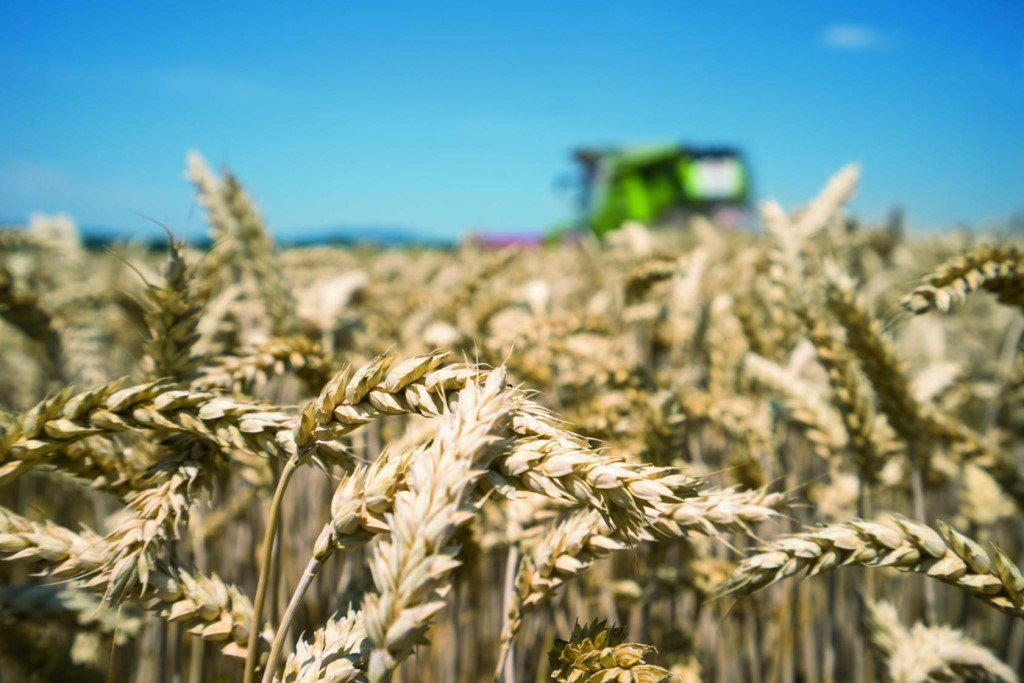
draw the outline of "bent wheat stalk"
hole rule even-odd
[[[616,537],[595,511],[584,511],[573,515],[557,525],[523,556],[516,576],[513,594],[505,615],[498,661],[494,676],[498,679],[523,619],[524,613],[541,605],[562,585],[580,574],[597,560],[610,553],[634,547]],[[737,531],[751,533],[751,527],[777,516],[777,509],[785,506],[787,502],[785,495],[763,491],[740,491],[726,489],[701,492],[669,509],[654,527],[654,532],[663,538],[677,538],[692,534],[716,538],[725,533]],[[648,534],[645,540],[654,540],[654,536]]]
[[[891,515],[882,523],[859,520],[814,529],[774,541],[761,552],[748,558],[741,563],[722,588],[721,594],[747,595],[802,572],[811,576],[845,566],[890,567],[906,572],[921,573],[932,579],[956,586],[995,608],[1019,618],[1024,617],[1024,574],[998,547],[993,547],[990,555],[979,545],[946,524],[939,522],[939,531],[897,515]]]
[[[257,632],[256,647],[269,644],[269,631],[254,628],[249,600],[240,590],[223,582],[216,576],[207,576],[163,560],[150,568],[143,590],[125,593],[122,597],[147,609],[156,611],[168,621],[179,623],[191,633],[211,642],[220,643],[223,653],[237,657],[244,656],[250,633]],[[23,559],[39,562],[45,566],[49,575],[82,581],[89,590],[101,595],[108,593],[111,574],[104,572],[108,551],[104,540],[89,530],[77,533],[56,525],[44,522],[33,522],[10,511],[0,508],[0,552],[12,560]]]
[[[6,481],[44,462],[70,445],[91,436],[110,436],[127,430],[152,431],[158,434],[186,434],[225,450],[240,449],[256,455],[274,454],[294,450],[290,433],[293,417],[261,405],[211,393],[178,389],[173,382],[159,380],[127,387],[122,380],[102,385],[75,395],[70,387],[15,418],[0,440],[0,481]]]

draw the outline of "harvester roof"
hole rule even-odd
[[[665,144],[628,147],[609,146],[579,148],[573,152],[573,158],[586,167],[595,168],[600,162],[610,162],[618,167],[641,167],[656,163],[681,157],[702,158],[725,157],[740,157],[739,151],[733,148],[721,146],[709,147],[695,147],[677,143],[667,143]]]
[[[618,166],[643,166],[669,159],[677,158],[685,154],[685,149],[681,144],[674,143],[662,145],[637,147],[595,147],[581,148],[574,151],[573,155],[576,160],[585,166],[594,167],[603,161],[609,161]]]

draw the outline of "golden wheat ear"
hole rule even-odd
[[[625,642],[627,631],[620,627],[609,627],[606,621],[596,620],[581,626],[577,621],[569,640],[556,639],[548,657],[552,669],[551,678],[560,683],[573,683],[577,681],[634,681],[638,683],[660,683],[671,676],[668,670],[646,662],[646,657],[658,651],[654,646],[637,643]]]
[[[975,248],[943,264],[924,278],[924,283],[903,299],[902,304],[908,310],[916,314],[922,314],[933,310],[947,312],[956,304],[963,302],[972,291],[984,291],[994,294],[999,302],[1019,308],[1024,307],[1024,253],[1016,246],[999,246],[992,245]]]
[[[900,622],[896,608],[889,602],[868,603],[866,616],[871,644],[882,656],[887,666],[890,678],[894,681],[958,679],[993,683],[1017,683],[1018,675],[989,650],[981,646],[958,630],[944,626],[928,626],[918,623],[908,629]]]

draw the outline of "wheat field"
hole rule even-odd
[[[346,247],[280,249],[239,179],[192,154],[187,169],[215,246],[195,251],[169,232],[168,248],[156,253],[131,244],[89,251],[67,218],[45,217],[0,230],[0,620],[0,668],[6,681],[564,681],[577,682],[730,681],[1016,681],[1024,664],[1023,473],[1019,435],[1024,434],[1024,254],[1009,235],[906,235],[899,224],[862,225],[844,208],[858,185],[858,168],[844,167],[803,207],[760,206],[760,232],[725,232],[697,217],[682,230],[660,231],[629,224],[605,241],[494,250],[468,240],[455,249]]]

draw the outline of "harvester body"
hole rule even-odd
[[[750,180],[747,166],[740,152],[727,148],[696,148],[678,144],[642,148],[589,148],[577,150],[573,156],[580,166],[579,191],[579,216],[573,227],[577,229],[589,228],[600,237],[615,230],[628,221],[637,221],[649,225],[656,225],[678,217],[695,214],[713,215],[723,210],[735,211],[745,209],[750,197]]]

